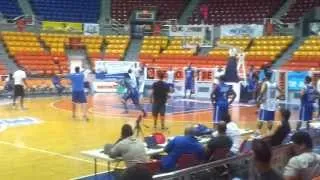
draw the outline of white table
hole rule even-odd
[[[120,157],[115,159],[106,154],[104,154],[104,151],[101,147],[100,149],[96,149],[84,151],[81,151],[82,156],[83,155],[94,159],[94,174],[98,173],[97,172],[97,161],[100,160],[107,161],[108,171],[110,171],[110,166],[112,162],[118,162],[124,160]],[[146,147],[146,152],[148,156],[156,155],[161,153],[164,152],[164,149],[167,144],[168,141],[166,143],[158,145],[163,148],[154,149],[150,149]],[[202,144],[207,144],[211,138],[212,137],[202,137],[204,138],[200,138],[199,141]],[[253,133],[253,130],[247,130],[241,129],[241,133],[240,134],[241,136],[246,135]],[[174,139],[173,138],[175,137],[169,137],[168,140]]]
[[[83,155],[94,159],[94,173],[96,176],[97,170],[97,162],[98,160],[102,160],[107,161],[108,171],[110,171],[110,166],[112,162],[118,162],[124,160],[120,157],[115,159],[110,157],[109,155],[105,154],[103,149],[102,148],[100,149],[96,149],[84,151],[81,151],[82,156]],[[154,149],[150,149],[146,148],[146,151],[147,155],[151,156],[154,155],[161,153],[164,151],[164,148]]]

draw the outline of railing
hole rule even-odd
[[[174,171],[169,173],[161,174],[153,176],[153,180],[197,180],[202,178],[208,176],[212,179],[219,179],[221,178],[219,170],[222,167],[228,167],[227,170],[228,177],[223,177],[229,179],[235,178],[237,177],[241,179],[249,179],[247,180],[255,179],[256,173],[253,163],[254,164],[251,153],[246,154],[242,154],[229,158],[200,165],[185,169]],[[277,170],[281,173],[288,161],[293,155],[292,150],[292,144],[286,144],[273,148],[273,156],[271,162],[272,167]],[[320,146],[320,135],[319,130],[311,130],[309,132],[312,137],[315,146]]]

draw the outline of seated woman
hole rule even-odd
[[[148,162],[148,158],[143,141],[140,140],[133,136],[133,130],[131,126],[125,123],[122,127],[120,139],[113,145],[109,152],[106,153],[112,158],[121,157],[122,157],[125,162],[126,166],[129,167],[136,165],[137,163],[141,163]]]

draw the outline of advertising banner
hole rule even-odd
[[[304,86],[304,81],[305,77],[309,75],[309,72],[288,72],[287,77],[288,75],[288,90],[291,91],[300,91]]]
[[[135,67],[134,66],[136,63],[138,68],[139,66],[138,62],[120,61],[96,61],[95,67],[96,75],[96,79],[101,80],[112,82],[113,81],[114,82],[124,77],[124,76],[128,71],[131,67],[131,69]]]
[[[233,25],[221,25],[221,37],[228,36],[245,36],[256,37],[263,36],[264,31],[264,27],[263,25],[251,24],[235,24]]]
[[[84,23],[83,26],[84,35],[99,35],[100,31],[100,29],[99,24],[91,23]]]
[[[45,31],[51,31],[68,32],[83,32],[82,23],[67,22],[63,22],[47,21],[43,21],[42,24],[42,30]]]

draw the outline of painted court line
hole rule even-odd
[[[6,145],[18,148],[19,149],[25,149],[27,150],[36,152],[49,155],[65,158],[66,159],[79,161],[91,164],[94,164],[94,162],[89,160],[84,159],[72,156],[50,151],[37,148],[25,146],[25,145],[14,143],[4,141],[0,141],[0,144]],[[97,165],[99,165],[107,167],[107,164],[103,163],[97,163]]]

